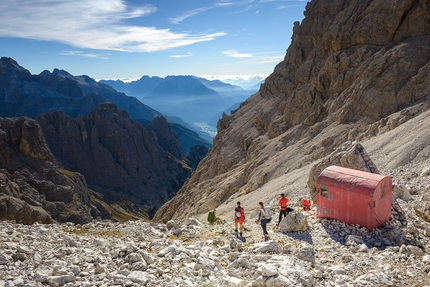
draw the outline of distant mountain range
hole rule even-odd
[[[120,80],[100,80],[99,82],[110,86],[116,90],[137,98],[143,103],[159,111],[168,116],[178,117],[189,123],[201,122],[205,122],[215,127],[223,112],[232,106],[237,106],[254,93],[258,91],[258,87],[247,90],[242,89],[241,87],[225,83],[218,80],[209,80],[193,76],[168,76],[164,78],[144,76],[138,80],[130,82],[124,82]]]
[[[54,69],[52,73],[46,70],[38,75],[33,75],[11,58],[4,57],[0,58],[0,117],[8,117],[27,116],[33,118],[43,113],[55,111],[62,111],[72,118],[89,114],[97,104],[109,101],[114,103],[120,110],[126,110],[132,119],[151,122],[155,117],[162,116],[160,112],[144,104],[137,99],[117,91],[110,86],[98,82],[87,76],[74,76],[64,70]],[[191,126],[185,126],[177,129],[177,132],[185,131],[178,136],[186,142],[182,146],[187,155],[192,146],[201,144],[207,147],[211,147],[210,138],[203,139],[198,135],[189,130]],[[188,124],[177,119],[170,117],[177,124],[184,125]],[[194,135],[188,139],[187,135]]]
[[[60,110],[72,117],[75,117],[88,114],[97,104],[108,101],[114,102],[119,108],[126,110],[132,118],[144,118],[152,120],[155,116],[161,116],[161,113],[143,104],[136,99],[125,95],[116,91],[109,86],[99,84],[93,79],[87,76],[73,76],[65,71],[56,69],[52,72],[44,71],[38,75],[32,75],[29,71],[22,67],[13,59],[2,57],[0,60],[0,115],[4,117],[12,117],[25,115],[33,118],[42,113],[56,110]]]

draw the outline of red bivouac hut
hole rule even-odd
[[[373,229],[381,226],[391,218],[392,192],[392,181],[390,177],[362,171],[335,166],[329,166],[322,171],[317,180],[316,187],[316,191],[317,217],[337,220],[351,224],[358,224],[372,231]]]

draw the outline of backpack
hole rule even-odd
[[[243,219],[245,219],[244,209],[241,207],[237,208],[236,206],[235,210],[235,214],[237,219],[239,219],[243,214]]]
[[[264,217],[269,220],[267,221],[270,222],[272,214],[272,211],[270,206],[265,206],[264,209]]]
[[[210,213],[209,211],[208,218],[209,223],[214,223],[215,221],[215,213],[211,211]]]

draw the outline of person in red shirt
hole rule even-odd
[[[238,200],[234,215],[235,225],[235,232],[237,237],[238,229],[239,229],[240,234],[239,232],[240,237],[242,237],[243,231],[243,225],[245,221],[245,217],[244,208],[242,207],[240,202]]]
[[[306,211],[310,211],[311,201],[308,199],[303,199],[302,202],[303,210]]]
[[[285,197],[285,194],[281,194],[281,197],[278,204],[280,207],[279,219],[277,224],[276,225],[276,226],[280,226],[279,225],[282,219],[282,216],[286,217],[288,213],[287,209],[287,205],[289,201],[289,199]]]

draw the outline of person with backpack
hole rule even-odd
[[[215,214],[215,210],[211,211],[208,213],[208,215],[207,219],[210,224],[214,224],[215,222],[215,216],[216,218]]]
[[[245,221],[245,216],[244,209],[241,205],[240,201],[238,201],[236,206],[234,215],[235,225],[235,231],[236,237],[239,229],[239,236],[242,237],[243,231],[243,225]]]
[[[268,241],[269,237],[268,238],[267,225],[268,219],[266,214],[265,209],[263,202],[259,202],[259,205],[260,209],[256,221],[260,223],[262,228],[264,237],[264,241]]]
[[[286,217],[289,212],[289,207],[288,209],[287,205],[289,201],[289,200],[286,196],[285,198],[285,194],[282,193],[280,198],[278,204],[280,207],[279,219],[277,224],[276,225],[278,228],[283,216]]]
[[[208,213],[208,220],[209,224],[223,224],[223,221],[218,217],[217,217],[215,213],[216,213],[216,209],[214,209]]]

